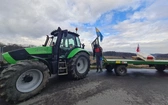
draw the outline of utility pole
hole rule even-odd
[[[3,59],[2,55],[4,51],[3,51],[6,46],[2,46],[4,47],[1,47],[1,50],[0,61],[3,61]]]

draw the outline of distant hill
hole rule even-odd
[[[151,54],[157,59],[168,59],[168,54]]]

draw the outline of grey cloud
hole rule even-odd
[[[79,34],[81,35],[82,43],[85,43],[87,49],[91,50],[90,44],[96,36],[94,27],[85,27],[80,24],[84,23],[88,23],[93,24],[102,14],[106,12],[114,9],[118,9],[123,10],[131,8],[135,9],[139,7],[140,2],[145,0],[105,0],[101,1],[93,0],[70,0],[72,1],[66,0],[50,0],[52,1],[44,0],[29,0],[25,1],[21,0],[10,1],[8,0],[4,1],[0,0],[0,38],[1,36],[0,42],[9,43],[9,42],[18,43],[23,43],[39,44],[40,46],[43,40],[42,36],[45,36],[46,34],[50,34],[50,32],[60,26],[63,28],[69,29],[70,31],[74,31],[75,26],[71,26],[72,23],[74,23],[78,26],[79,30]],[[168,39],[167,35],[168,31],[167,25],[168,21],[156,20],[163,18],[167,18],[168,15],[166,10],[168,6],[163,5],[167,5],[158,0],[152,4],[152,5],[141,11],[136,13],[132,16],[130,14],[130,19],[120,23],[114,26],[106,26],[100,27],[100,31],[109,30],[118,31],[117,36],[110,31],[105,33],[112,33],[107,36],[109,37],[104,37],[103,43],[101,43],[105,50],[124,51],[130,51],[134,52],[134,47],[135,49],[138,43],[142,44],[145,43],[144,48],[148,48],[145,45],[151,45],[152,51],[156,51],[153,45],[163,45],[167,44],[165,41],[163,42],[164,39]],[[136,22],[133,20],[144,18],[145,16],[148,20],[144,22]],[[168,50],[164,49],[159,51],[166,52]],[[156,41],[157,40],[156,44],[151,41]],[[152,17],[154,13],[154,19]],[[161,9],[160,6],[163,6]],[[108,15],[107,18],[108,21]]]

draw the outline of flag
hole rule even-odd
[[[98,37],[91,43],[92,49],[94,49],[94,45],[96,44],[99,45],[99,41]]]
[[[96,33],[99,38],[100,36],[100,41],[104,40],[103,39],[103,36],[100,31],[96,28],[94,29],[96,29]]]
[[[139,43],[136,50],[138,52],[140,52]]]

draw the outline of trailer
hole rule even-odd
[[[155,69],[159,72],[163,72],[168,66],[168,60],[159,60],[153,59],[155,58],[151,55],[147,55],[140,52],[139,51],[139,44],[138,47],[137,56],[134,56],[132,57],[136,59],[105,59],[107,58],[103,57],[103,66],[108,70],[106,71],[111,72],[114,68],[114,71],[117,76],[121,76],[126,75],[127,71],[127,66],[131,64],[134,65],[149,65],[149,67],[155,67]],[[99,45],[99,42],[100,32],[98,32],[96,31],[97,36],[93,42],[91,43],[92,49],[93,51],[94,49],[94,45],[97,45],[95,44]]]
[[[140,60],[124,59],[106,59],[104,56],[103,59],[103,64],[107,71],[109,72],[113,70],[114,69],[115,74],[118,76],[123,76],[127,74],[127,66],[131,64],[132,65],[149,65],[149,67],[155,67],[155,69],[159,72],[163,72],[168,66],[168,60],[152,60],[150,61]]]

